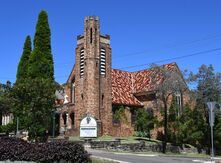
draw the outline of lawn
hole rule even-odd
[[[127,144],[138,143],[142,140],[143,142],[144,140],[146,145],[149,144],[156,144],[161,143],[161,141],[147,138],[143,137],[136,137],[132,136],[126,137],[119,137],[105,136],[101,136],[103,137],[94,138],[93,141],[115,141],[116,139],[120,139],[122,144]],[[69,137],[69,140],[72,141],[82,141],[84,140],[78,137]]]

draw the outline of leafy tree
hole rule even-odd
[[[24,44],[22,56],[21,56],[17,71],[16,79],[16,83],[20,82],[18,81],[22,82],[22,80],[28,77],[28,68],[29,60],[32,49],[31,44],[31,40],[30,36],[27,36]]]
[[[188,105],[186,105],[184,109],[185,109],[179,120],[181,125],[180,125],[178,138],[181,143],[182,144],[186,143],[191,144],[197,147],[200,149],[202,148],[206,141],[205,133],[209,132],[208,131],[207,129],[208,124],[207,124],[203,114],[201,113],[199,109],[195,108],[192,111]]]
[[[172,101],[170,107],[169,106],[168,121],[168,140],[174,144],[179,144],[178,137],[179,127],[180,123],[179,125],[178,107],[176,99],[176,98],[173,94],[172,99]]]
[[[31,98],[30,103],[29,111],[31,119],[32,119],[30,128],[29,129],[30,132],[29,137],[36,140],[39,136],[40,138],[44,137],[44,134],[49,128],[51,118],[49,116],[53,108],[54,104],[55,83],[54,78],[54,71],[53,58],[51,52],[51,45],[50,38],[51,34],[49,25],[48,20],[48,16],[45,11],[41,11],[38,17],[38,21],[36,26],[36,30],[34,38],[34,47],[33,51],[30,56],[28,73],[30,82],[27,86]]]
[[[121,136],[121,128],[123,123],[127,123],[127,115],[126,117],[124,106],[120,105],[122,106],[114,106],[117,107],[115,113],[114,114],[114,118],[113,116],[114,121],[118,122],[120,125],[120,138]]]
[[[214,128],[214,134],[215,132],[214,136],[215,135],[214,137],[215,147],[219,149],[221,149],[221,115],[220,114],[218,115],[217,116],[215,123],[216,124]]]
[[[20,128],[29,130],[29,138],[38,141],[42,141],[45,136],[45,132],[50,129],[51,112],[54,107],[55,96],[54,96],[56,84],[54,80],[54,75],[53,58],[51,53],[50,32],[47,13],[45,11],[41,11],[39,15],[38,20],[36,27],[36,32],[34,38],[34,48],[30,55],[27,66],[25,66],[25,72],[28,72],[27,76],[19,74],[20,69],[18,69],[17,81],[11,92],[11,97],[13,100],[12,104],[14,109],[14,115],[20,118]],[[29,47],[30,48],[25,48],[23,53],[27,54],[26,49],[32,49],[28,46],[30,42],[27,37],[27,43],[25,43],[25,47]],[[27,60],[24,60],[23,55],[21,59],[22,63],[26,63]]]
[[[11,132],[15,131],[16,127],[15,129],[15,123],[11,122],[10,122],[6,125],[2,125],[2,117],[3,115],[12,113],[13,109],[12,111],[11,102],[10,96],[11,88],[11,82],[9,81],[8,80],[6,86],[5,84],[1,84],[0,87],[0,132],[5,132],[3,133],[9,134]]]
[[[178,144],[183,144],[185,143],[194,144],[193,140],[192,140],[190,135],[192,134],[195,126],[193,119],[193,112],[187,103],[184,107],[182,114],[177,118],[178,122],[179,122],[179,126],[178,130],[177,135]]]
[[[28,123],[30,118],[26,114],[27,110],[30,100],[28,100],[27,96],[28,96],[25,84],[29,82],[28,77],[28,73],[29,61],[32,49],[31,44],[31,40],[30,36],[27,36],[23,47],[23,52],[22,54],[18,65],[16,78],[16,82],[11,92],[11,99],[12,97],[14,101],[10,104],[14,106],[12,108],[14,109],[13,113],[15,118],[15,121],[18,117],[20,122],[19,128],[22,129],[26,128],[31,123]]]
[[[185,82],[183,78],[181,73],[176,65],[174,65],[174,68],[170,69],[164,66],[162,66],[152,65],[152,70],[151,68],[152,74],[152,84],[155,85],[156,97],[162,102],[163,116],[163,129],[164,129],[162,145],[163,147],[162,153],[166,153],[166,147],[168,139],[168,107],[169,101],[172,95],[179,93],[181,96],[182,99],[183,94],[187,89],[186,83]]]
[[[215,73],[212,65],[206,66],[207,65],[202,65],[199,69],[198,73],[195,74],[191,73],[189,79],[190,82],[197,85],[195,92],[196,100],[196,104],[195,111],[196,111],[198,115],[196,117],[199,126],[201,126],[200,130],[203,131],[201,137],[205,139],[201,140],[200,144],[209,148],[210,144],[210,140],[209,123],[208,113],[206,103],[210,101],[214,101],[219,102],[221,98],[220,96],[221,94],[221,74],[219,73]],[[214,129],[219,128],[220,124],[219,116],[216,116],[215,124]],[[219,133],[220,132],[215,132],[215,138],[218,137]],[[205,127],[204,120],[206,120],[207,124]],[[201,134],[197,134],[197,136],[199,135]],[[220,143],[215,143],[218,144]]]
[[[10,104],[11,104],[11,99],[10,101],[9,95],[11,88],[11,82],[9,81],[8,80],[6,86],[5,84],[1,84],[0,87],[0,125],[2,122],[2,116],[3,114],[12,112],[12,108]]]
[[[155,121],[152,111],[146,111],[142,108],[139,108],[136,113],[136,115],[135,128],[138,133],[141,133],[141,135],[138,134],[138,136],[147,136],[150,140],[151,134],[150,136],[150,132],[154,127],[154,123]]]

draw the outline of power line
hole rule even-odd
[[[173,48],[181,46],[183,46],[195,43],[204,41],[209,40],[216,38],[217,38],[221,37],[221,35],[217,35],[213,36],[208,36],[201,39],[198,39],[183,43],[184,44],[173,45],[165,46],[167,47],[157,49],[157,50],[161,49],[162,51],[162,49]],[[115,59],[128,57],[129,56],[140,55],[145,53],[149,51],[148,50],[144,50],[142,51],[131,53],[129,53],[121,55],[118,56],[119,55],[115,55],[118,57],[113,58]],[[154,50],[156,49],[151,49]]]
[[[173,48],[181,46],[183,46],[191,44],[200,42],[213,39],[216,38],[220,38],[221,36],[220,34],[212,36],[207,36],[200,39],[192,40],[187,42],[181,43],[183,44],[170,45],[162,48],[156,49],[151,49],[153,50],[157,50],[161,49],[162,51],[162,49]],[[121,55],[115,54],[116,57],[113,58],[113,60],[121,58],[123,58],[131,56],[144,54],[150,51],[146,49],[146,50],[139,51],[130,53],[126,53],[122,55],[121,53]],[[73,60],[72,62],[55,62],[55,64],[62,64],[62,66],[65,65],[73,64]]]
[[[154,61],[149,63],[141,64],[132,66],[117,68],[120,69],[124,69],[122,70],[129,69],[130,69],[138,67],[147,66],[154,63],[160,63],[169,61],[174,60],[179,60],[181,59],[190,57],[199,55],[208,53],[212,52],[219,51],[221,50],[221,48],[214,48],[216,49],[211,49],[199,52],[194,53],[187,55],[180,56],[166,59]],[[0,77],[2,79],[15,79],[15,77]],[[64,76],[56,76],[54,77],[58,79],[61,78],[59,79],[64,78],[67,76],[62,75]]]
[[[217,51],[221,50],[221,48],[214,48],[216,49],[212,49],[199,52],[194,53],[187,55],[180,56],[172,58],[165,59],[161,60],[159,60],[149,63],[136,65],[132,66],[124,67],[118,68],[120,69],[125,69],[123,70],[128,69],[139,67],[146,66],[147,66],[154,63],[160,63],[169,61],[173,60],[177,60],[190,57],[199,55],[203,54]]]

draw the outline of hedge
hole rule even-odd
[[[91,161],[89,157],[89,154],[85,151],[83,146],[77,143],[65,141],[59,141],[43,143],[29,143],[23,140],[15,138],[3,137],[1,138],[0,139],[0,161],[10,160],[13,161],[30,161],[50,163],[56,162],[81,163],[90,163]]]

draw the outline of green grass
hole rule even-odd
[[[152,139],[149,140],[149,138],[129,136],[130,137],[117,137],[107,136],[103,136],[101,137],[100,137],[92,139],[94,141],[114,141],[117,139],[115,138],[120,139],[121,139],[121,143],[124,144],[126,144],[139,143],[141,139],[142,140],[145,141],[146,146],[148,144],[154,144],[161,143],[161,141]],[[72,141],[82,141],[84,140],[79,137],[69,137],[69,140]]]
[[[209,158],[210,156],[206,154],[202,154],[192,153],[188,153],[182,154],[184,153],[178,153],[178,154],[167,152],[169,153],[163,154],[160,155],[166,156],[170,156],[174,157],[172,156],[177,157],[190,157],[205,158]]]

